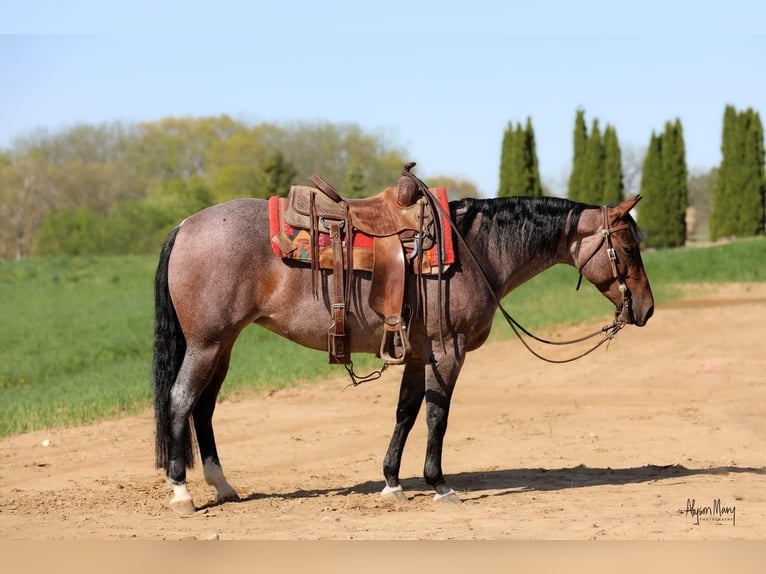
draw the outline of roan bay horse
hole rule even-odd
[[[591,206],[559,198],[516,198],[466,199],[450,202],[450,216],[461,239],[455,243],[456,261],[441,277],[424,277],[420,290],[414,288],[415,277],[408,278],[406,302],[416,309],[415,292],[419,290],[426,313],[412,320],[409,330],[411,353],[403,371],[393,433],[383,461],[384,495],[406,500],[398,479],[406,439],[425,399],[428,433],[423,476],[439,500],[459,500],[442,473],[442,450],[452,393],[467,353],[481,346],[488,337],[499,300],[519,285],[557,263],[573,265],[615,306],[617,323],[643,326],[653,313],[653,298],[639,250],[638,228],[629,213],[639,196],[611,206]],[[331,301],[326,289],[333,271],[321,271],[321,297],[314,298],[310,267],[278,258],[271,249],[267,200],[239,199],[202,210],[185,220],[169,234],[161,253],[155,281],[156,312],[153,365],[156,423],[156,463],[164,470],[174,493],[169,506],[182,514],[196,511],[186,484],[186,469],[193,464],[192,420],[207,483],[216,488],[216,503],[239,498],[224,476],[216,448],[212,420],[217,396],[228,371],[232,347],[243,328],[252,322],[303,346],[327,351]],[[370,272],[354,272],[347,322],[352,352],[379,353],[384,319],[369,306]]]

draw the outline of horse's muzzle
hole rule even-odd
[[[647,308],[639,308],[637,313],[636,307],[630,297],[625,297],[616,310],[615,319],[618,323],[635,325],[641,327],[646,324],[653,314],[654,308],[653,301]]]

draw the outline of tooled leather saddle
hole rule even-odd
[[[294,229],[308,231],[314,297],[319,298],[319,268],[329,267],[333,270],[330,293],[332,324],[328,331],[329,363],[346,364],[351,362],[349,339],[345,324],[348,302],[352,287],[353,269],[366,269],[372,271],[369,305],[384,319],[384,330],[379,353],[385,364],[402,364],[408,359],[411,350],[408,334],[408,325],[413,313],[404,307],[407,261],[411,262],[412,272],[419,276],[431,270],[432,261],[423,254],[435,245],[442,246],[441,220],[435,204],[437,200],[425,184],[411,172],[414,161],[404,166],[396,186],[387,188],[377,195],[363,199],[344,199],[333,186],[316,173],[309,178],[315,187],[292,185],[283,214],[284,222]],[[354,234],[364,234],[372,239],[372,249],[361,256],[354,248]],[[296,247],[280,230],[271,239],[286,254]],[[319,250],[323,233],[328,235],[331,249]],[[444,268],[443,250],[439,248],[438,269],[440,275]],[[417,299],[420,303],[421,281],[417,280]]]

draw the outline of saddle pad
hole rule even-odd
[[[284,212],[287,202],[286,198],[274,196],[269,199],[269,210],[270,234],[273,250],[276,256],[286,259],[308,263],[312,261],[311,237],[307,230],[294,228],[285,221]],[[372,255],[374,238],[356,230],[353,237],[354,245],[354,268],[362,270],[372,271]],[[454,246],[451,226],[447,215],[440,212],[443,234],[443,263],[445,267],[454,262]],[[332,247],[328,233],[318,233],[320,268],[332,268]],[[425,252],[423,264],[424,273],[432,272],[436,273],[439,257],[439,247],[435,246]],[[441,187],[431,190],[437,197],[442,206],[449,212],[449,207],[445,188]]]

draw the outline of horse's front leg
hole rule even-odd
[[[435,489],[434,501],[461,502],[452,488],[447,485],[442,470],[442,454],[444,438],[446,432],[451,399],[455,384],[463,363],[465,355],[462,346],[460,337],[453,342],[454,347],[450,348],[445,352],[439,351],[435,353],[432,361],[426,366],[425,379],[426,416],[428,431],[427,444],[424,471],[424,477],[427,483]]]
[[[399,481],[399,477],[402,455],[407,438],[415,422],[425,395],[425,368],[422,362],[411,362],[406,364],[401,382],[400,391],[396,414],[396,423],[387,452],[384,459],[383,469],[386,485],[382,492],[382,496],[403,500],[407,499]]]

